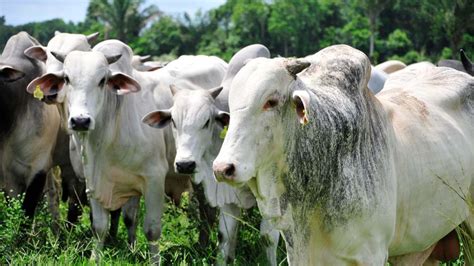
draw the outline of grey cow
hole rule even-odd
[[[11,197],[26,192],[22,207],[28,217],[32,217],[39,200],[42,194],[46,179],[46,174],[51,169],[52,155],[59,126],[60,117],[56,107],[48,105],[34,98],[25,91],[29,82],[43,73],[44,65],[41,61],[26,57],[23,52],[28,48],[40,43],[25,32],[20,32],[9,39],[0,58],[0,86],[2,91],[0,101],[0,112],[2,117],[0,121],[0,187]]]

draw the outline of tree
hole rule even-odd
[[[383,10],[391,5],[392,0],[360,0],[356,2],[359,6],[361,6],[369,20],[369,26],[371,34],[370,36],[369,51],[369,57],[373,59],[376,33],[378,33],[378,18],[380,14]]]
[[[90,4],[88,8],[87,17],[91,25],[95,20],[105,25],[105,38],[116,38],[126,43],[127,43],[137,37],[142,29],[152,20],[162,14],[155,5],[151,5],[140,11],[140,7],[146,0],[91,0]]]

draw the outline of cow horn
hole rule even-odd
[[[62,63],[64,63],[64,61],[66,57],[66,56],[57,52],[51,51],[51,53],[56,59]]]
[[[308,61],[296,59],[297,60],[291,60],[286,63],[285,67],[288,72],[292,75],[294,79],[296,79],[296,75],[311,65],[310,64]]]
[[[119,55],[107,56],[106,57],[107,61],[109,65],[115,63],[117,61],[121,58],[121,54],[117,54]]]
[[[471,74],[472,70],[472,63],[466,55],[463,49],[460,49],[460,55],[461,61],[463,65],[467,72]]]
[[[94,32],[96,33],[93,33],[89,35],[86,36],[86,38],[89,44],[90,43],[96,41],[99,35],[99,32]]]
[[[140,61],[141,62],[145,62],[151,59],[151,55],[144,55],[146,56],[141,56],[139,57]]]

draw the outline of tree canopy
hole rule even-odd
[[[4,18],[0,16],[0,48],[2,48],[10,36],[21,30],[27,31],[45,45],[54,35],[55,30],[88,34],[99,30],[102,39],[115,38],[128,43],[136,53],[156,56],[167,55],[178,56],[184,54],[206,54],[219,56],[227,60],[241,47],[254,43],[261,43],[269,47],[274,56],[305,56],[332,44],[345,43],[361,50],[370,56],[374,64],[389,59],[396,58],[408,63],[424,60],[436,61],[443,58],[458,58],[458,50],[463,47],[470,55],[474,50],[474,1],[464,0],[417,1],[405,0],[228,0],[220,6],[205,12],[173,16],[162,13],[156,5],[145,6],[145,0],[91,0],[85,20],[76,24],[57,19],[16,26],[8,25]]]

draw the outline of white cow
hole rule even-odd
[[[246,187],[239,189],[233,188],[226,184],[216,182],[212,172],[212,162],[217,155],[222,143],[221,131],[229,122],[227,99],[228,91],[235,75],[249,59],[260,57],[271,57],[268,49],[262,45],[255,44],[246,47],[237,52],[230,61],[228,70],[222,86],[210,90],[200,89],[195,90],[181,89],[172,84],[172,88],[174,104],[170,109],[153,111],[143,118],[144,122],[154,127],[161,128],[165,127],[171,123],[177,146],[177,152],[174,166],[178,172],[190,174],[194,174],[194,182],[203,184],[206,199],[212,207],[220,207],[219,235],[219,248],[224,261],[233,261],[237,239],[237,219],[241,214],[241,208],[247,209],[255,205],[255,199]],[[269,240],[269,246],[266,251],[270,263],[276,266],[276,251],[279,235],[278,231],[270,229],[268,222],[264,220],[261,226],[261,234]]]
[[[445,68],[433,68],[429,71],[397,72],[398,79],[389,86],[401,86],[401,90],[389,90],[376,97],[367,88],[370,71],[370,61],[362,52],[344,45],[335,45],[322,50],[313,57],[311,63],[288,59],[255,59],[248,63],[235,78],[230,91],[229,103],[231,119],[227,135],[213,166],[217,178],[238,186],[248,184],[256,197],[260,210],[265,217],[271,218],[282,232],[286,242],[289,263],[297,265],[384,265],[389,256],[412,254],[427,251],[440,239],[469,217],[469,207],[460,195],[472,196],[472,180],[474,176],[473,100],[474,79],[463,73]]]
[[[116,210],[125,204],[131,197],[144,195],[146,211],[144,226],[145,234],[148,239],[153,262],[159,262],[158,240],[161,230],[161,216],[163,211],[165,175],[168,169],[163,132],[150,129],[140,122],[140,117],[155,105],[150,91],[140,91],[140,86],[137,81],[124,73],[111,71],[109,66],[121,56],[105,57],[102,53],[94,51],[90,52],[72,51],[66,57],[56,54],[57,59],[64,62],[64,68],[61,72],[44,76],[32,82],[28,87],[31,92],[38,85],[47,96],[55,93],[47,83],[54,82],[58,91],[66,89],[68,116],[68,128],[74,131],[72,138],[81,146],[82,165],[93,215],[93,226],[98,239],[97,250],[102,248],[109,223],[109,211]]]
[[[402,62],[397,60],[389,60],[375,66],[375,69],[380,70],[386,73],[386,74],[390,74],[405,68],[406,66],[407,65]]]

